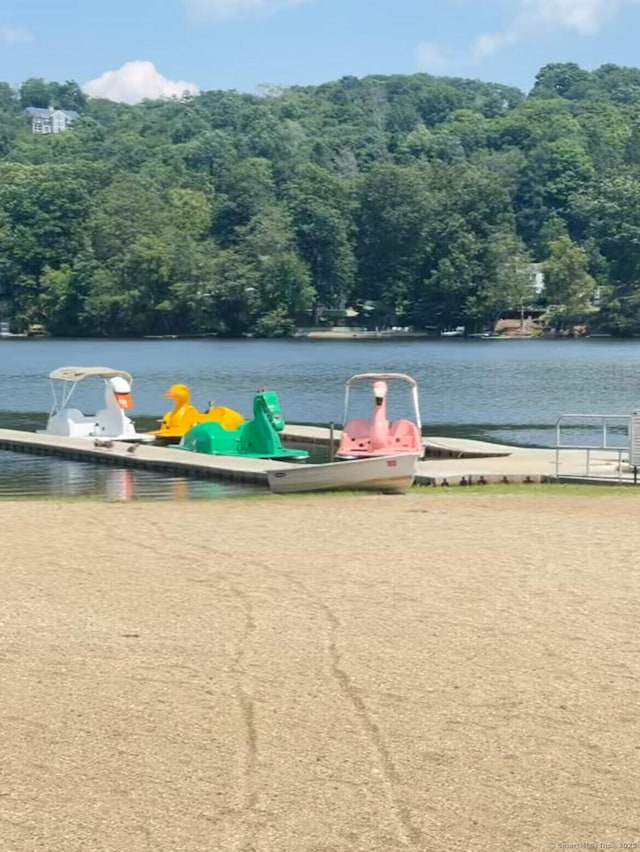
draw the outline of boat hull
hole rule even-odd
[[[420,453],[417,449],[405,449],[397,451],[390,447],[379,450],[364,449],[360,451],[354,449],[344,450],[338,449],[335,454],[337,459],[344,460],[353,460],[370,458],[391,457],[395,458],[406,455],[417,455],[421,458],[424,448]]]
[[[418,455],[401,455],[339,461],[326,464],[308,465],[274,469],[268,472],[269,487],[272,492],[281,494],[320,491],[347,490],[369,491],[391,493],[402,493],[407,491],[414,482]]]

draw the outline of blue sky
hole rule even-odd
[[[528,92],[539,69],[549,62],[575,62],[589,70],[605,63],[640,66],[637,38],[640,28],[640,0],[117,0],[2,0],[0,7],[0,80],[16,86],[31,76],[53,81],[77,80],[90,94],[131,102],[144,98],[223,88],[255,93],[263,83],[278,86],[317,84],[347,75],[428,73],[473,78],[514,85]]]

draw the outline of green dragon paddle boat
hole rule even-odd
[[[253,419],[242,422],[236,429],[227,430],[217,421],[205,421],[194,426],[183,436],[179,444],[173,446],[179,449],[204,454],[272,459],[307,459],[309,454],[306,450],[287,449],[283,447],[279,434],[285,426],[277,393],[270,390],[261,390],[255,395],[253,403]]]

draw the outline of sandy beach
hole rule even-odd
[[[0,674],[0,850],[4,852],[375,852],[578,848],[631,848],[640,843],[640,534],[639,497],[435,493],[404,496],[309,497],[199,502],[3,502]]]

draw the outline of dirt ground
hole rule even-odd
[[[636,497],[435,493],[393,496],[308,497],[173,503],[3,502],[0,619],[0,852],[399,852],[403,850],[541,850],[553,848],[631,848],[640,843],[640,504]]]

